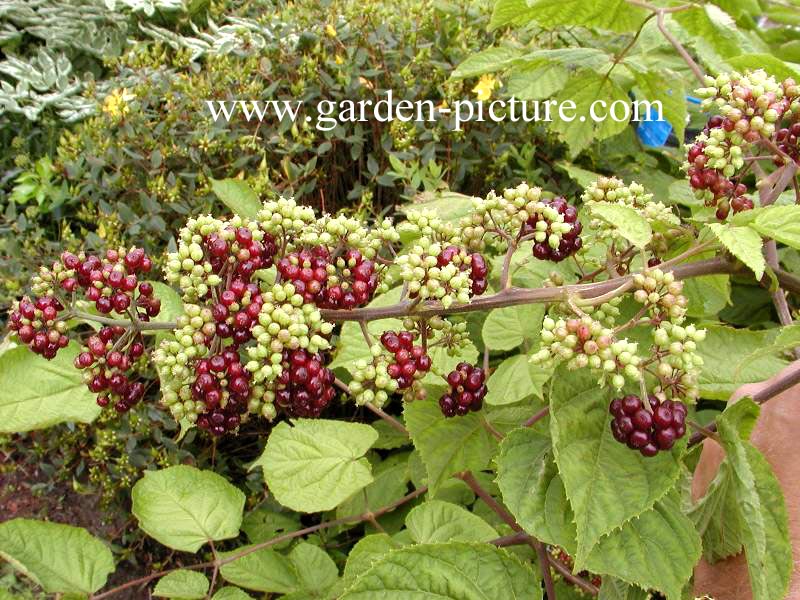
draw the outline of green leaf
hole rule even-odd
[[[763,53],[747,53],[725,59],[726,61],[734,70],[741,71],[763,69],[771,75],[775,76],[779,81],[789,78],[800,79],[800,70],[771,54]]]
[[[489,463],[496,442],[482,424],[481,415],[473,413],[458,418],[446,419],[436,403],[431,401],[406,403],[404,411],[405,421],[414,443],[426,468],[428,479],[427,483],[433,496],[446,480],[454,473],[466,470],[480,471]]]
[[[438,500],[429,500],[412,509],[408,514],[405,521],[411,537],[416,543],[465,542],[487,542],[499,537],[497,531],[484,520],[461,506]]]
[[[270,548],[261,548],[221,566],[220,574],[226,581],[244,588],[258,591],[285,594],[296,590],[300,588],[299,576],[291,559]],[[248,550],[254,546],[244,546],[230,552],[218,553],[222,559],[227,559]]]
[[[602,111],[608,111],[613,102],[621,102],[628,106],[629,100],[624,90],[610,78],[606,78],[599,74],[584,71],[578,76],[573,76],[557,97],[560,106],[565,106],[566,101],[573,101],[577,107],[573,115],[572,111],[564,114],[569,118],[575,117],[570,121],[559,119],[557,114],[553,116],[552,128],[569,147],[569,156],[572,160],[593,141],[600,141],[618,134],[628,126],[628,121],[617,121],[609,117],[595,122],[591,117],[590,108],[598,99],[606,102],[606,108]],[[595,109],[595,115],[602,116],[598,105]]]
[[[699,376],[699,385],[702,397],[709,399],[727,400],[736,389],[743,384],[762,381],[769,378],[786,366],[787,362],[774,354],[758,357],[743,365],[730,357],[747,356],[752,349],[770,345],[771,332],[736,329],[728,327],[711,325],[706,327],[707,331],[706,339],[698,345],[697,352],[703,358],[704,364]]]
[[[274,427],[269,437],[263,455],[252,465],[263,467],[265,481],[276,500],[286,507],[302,512],[315,512],[333,509],[353,494],[373,481],[370,466],[364,455],[377,438],[377,432],[369,425],[328,420],[298,419],[291,426],[285,421]]]
[[[400,212],[407,213],[412,210],[415,211],[433,211],[439,219],[447,223],[457,224],[462,218],[471,214],[474,209],[474,197],[447,190],[438,191],[433,195],[433,199],[422,202],[416,201],[399,207]]]
[[[495,460],[497,467],[497,482],[505,505],[523,529],[541,541],[564,548],[569,554],[574,554],[576,534],[573,514],[562,481],[552,457],[552,447],[550,437],[534,428],[523,428],[511,431],[501,442],[499,452]]]
[[[225,586],[216,592],[212,598],[212,600],[252,600],[252,597],[247,594],[240,589],[232,586]]]
[[[47,593],[79,594],[87,595],[95,592],[105,585],[108,575],[115,569],[111,552],[105,544],[81,528],[48,522],[17,518],[0,524],[0,557],[31,579]]]
[[[239,179],[228,179],[218,180],[211,178],[211,184],[212,190],[229,209],[235,214],[247,219],[255,219],[261,206],[258,196],[247,183]]]
[[[176,321],[178,317],[184,314],[184,309],[183,302],[179,294],[170,286],[158,281],[151,281],[154,291],[154,296],[161,301],[161,309],[158,315],[151,320],[155,322],[171,322]],[[171,334],[167,331],[161,331],[156,335],[158,340]]]
[[[48,361],[30,351],[27,346],[19,346],[0,354],[0,433],[16,433],[45,428],[67,421],[90,423],[96,419],[101,410],[96,401],[96,396],[87,389],[82,372],[74,367],[73,362],[80,350],[78,343],[71,342],[67,347],[59,351],[55,358]]]
[[[620,32],[636,31],[648,14],[642,8],[634,7],[622,0],[594,0],[590,3],[580,0],[531,0],[529,6],[536,23],[546,28],[570,27],[581,26]]]
[[[591,183],[596,181],[600,176],[598,173],[584,169],[566,161],[557,161],[555,166],[565,171],[568,176],[582,188],[588,187]]]
[[[530,22],[534,18],[536,11],[528,6],[527,0],[496,0],[489,25],[489,31],[494,30],[505,25],[510,25],[520,26]]]
[[[601,538],[652,507],[674,484],[680,472],[680,455],[685,444],[678,445],[670,452],[663,452],[652,458],[646,458],[614,440],[610,428],[611,417],[607,408],[613,393],[598,387],[595,376],[589,373],[567,371],[562,367],[553,377],[554,382],[550,400],[550,426],[556,462],[575,516],[577,535],[576,568],[583,568],[590,551]]]
[[[512,96],[519,100],[538,100],[549,98],[563,88],[569,78],[569,71],[563,66],[555,62],[540,66],[535,63],[533,67],[528,66],[512,69],[505,82],[507,95]]]
[[[331,557],[321,548],[308,542],[301,542],[292,549],[289,555],[297,574],[300,588],[304,590],[315,591],[326,590],[335,584],[339,576],[338,568]]]
[[[589,209],[592,215],[598,217],[616,229],[619,235],[623,237],[638,248],[644,248],[652,239],[652,230],[647,220],[631,207],[619,204],[603,202],[589,204]]]
[[[646,600],[650,597],[649,593],[635,586],[610,576],[604,576],[602,579],[598,600]]]
[[[515,403],[534,395],[542,399],[543,394],[542,389],[544,383],[549,379],[550,373],[540,367],[530,364],[528,355],[518,354],[503,361],[490,376],[487,382],[488,391],[485,400],[488,405],[502,405]]]
[[[487,73],[494,72],[507,68],[520,58],[521,54],[520,49],[504,46],[502,47],[491,47],[477,53],[469,55],[451,74],[451,79],[462,79],[482,75]]]
[[[268,501],[244,515],[241,528],[251,543],[257,543],[269,540],[275,537],[298,530],[301,526],[298,514],[288,511],[280,511],[270,506]],[[276,544],[274,548],[279,549],[284,545],[288,545],[289,541],[283,544]]]
[[[732,405],[717,419],[718,433],[733,475],[733,482],[741,526],[741,532],[754,600],[769,600],[782,597],[786,594],[793,569],[792,549],[788,534],[788,517],[781,487],[765,458],[751,443],[741,438],[741,420],[746,419],[749,423],[758,412],[758,407],[752,400],[745,398]],[[750,424],[744,428],[748,435]]]
[[[362,575],[345,592],[339,600],[362,600],[434,598],[458,600],[483,600],[496,597],[501,590],[503,600],[542,600],[541,584],[528,566],[524,565],[513,555],[501,548],[495,548],[485,544],[472,544],[456,542],[445,544],[428,544],[411,546],[388,553]]]
[[[342,517],[359,514],[385,506],[403,497],[407,492],[408,473],[407,466],[407,458],[409,453],[393,454],[386,460],[373,467],[374,480],[360,493],[355,494],[338,506],[337,511],[337,517]]]
[[[387,534],[383,533],[365,535],[357,542],[349,552],[344,570],[344,579],[349,583],[366,571],[378,560],[391,551],[403,546]]]
[[[525,339],[532,340],[538,339],[544,314],[544,305],[530,304],[521,306],[513,306],[496,309],[491,311],[485,321],[482,330],[482,337],[485,344],[493,351],[505,351],[513,349],[522,344]]]
[[[753,43],[744,33],[740,32],[731,16],[718,7],[711,4],[707,4],[674,13],[670,16],[671,20],[677,22],[684,31],[689,34],[690,43],[697,48],[702,58],[707,62],[717,63],[748,51],[753,48]]]
[[[703,554],[706,559],[712,563],[737,554],[741,551],[743,542],[742,531],[742,524],[740,520],[733,480],[733,474],[726,459],[721,464],[705,495],[698,503],[693,506],[689,515],[702,538]]]
[[[186,599],[190,600],[206,598],[210,585],[208,578],[202,572],[180,569],[167,574],[159,580],[153,592],[154,596],[179,599]]]
[[[762,278],[766,265],[762,249],[763,244],[760,236],[752,229],[748,227],[734,227],[720,223],[712,223],[707,226],[728,251],[753,271],[758,281]]]
[[[749,226],[766,238],[770,238],[796,249],[800,249],[800,206],[796,205],[773,206],[760,212],[753,223]]]
[[[164,545],[177,550],[195,552],[206,542],[233,538],[239,534],[245,500],[245,495],[219,475],[210,471],[202,471],[184,464],[157,471],[146,471],[143,477],[134,486],[132,492],[132,513],[139,521],[139,526],[149,535]]]
[[[681,600],[682,589],[692,576],[693,570],[701,555],[701,541],[690,519],[682,513],[677,493],[673,493],[656,503],[653,508],[644,512],[601,540],[592,550],[585,564],[591,572],[613,576],[646,589],[654,589],[661,592],[670,600]]]
[[[683,140],[687,113],[684,87],[680,76],[668,69],[642,72],[635,71],[637,84],[645,96],[636,101],[646,100],[652,102],[661,101],[663,116],[672,126],[676,136],[679,140]],[[640,119],[646,115],[640,114]]]

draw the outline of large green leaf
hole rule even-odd
[[[361,493],[356,493],[337,507],[337,517],[341,517],[359,514],[385,506],[403,497],[407,492],[408,473],[407,462],[409,453],[392,454],[386,461],[373,466],[373,481],[363,489]]]
[[[754,600],[768,600],[785,597],[794,565],[788,532],[788,517],[781,487],[764,456],[748,441],[742,438],[741,420],[751,422],[758,413],[758,406],[749,399],[745,398],[730,406],[717,420],[718,430],[732,473],[742,537]],[[744,433],[749,434],[750,425],[745,425]]]
[[[491,47],[477,53],[472,54],[461,63],[452,73],[451,77],[455,79],[461,79],[480,75],[504,69],[512,65],[522,55],[519,49],[505,46],[507,47]]]
[[[544,314],[544,305],[530,304],[529,305],[505,307],[491,311],[485,321],[482,330],[482,336],[484,343],[493,351],[505,351],[513,349],[520,345],[526,340],[537,340],[540,334],[541,324]]]
[[[783,80],[787,78],[800,78],[800,70],[777,57],[771,54],[761,53],[748,53],[728,58],[726,61],[732,68],[741,72],[749,70],[763,69],[771,75],[775,76],[779,80]]]
[[[22,432],[49,427],[67,421],[90,423],[96,419],[101,410],[96,401],[96,395],[91,393],[84,384],[82,372],[74,367],[73,361],[81,349],[74,341],[59,352],[55,358],[49,361],[35,354],[24,345],[9,350],[0,354],[0,433]]]
[[[240,589],[232,586],[225,586],[217,591],[212,598],[212,600],[252,600],[252,597],[247,594]]]
[[[661,102],[663,116],[673,128],[676,136],[679,140],[683,140],[687,113],[684,85],[679,75],[665,68],[653,71],[635,71],[637,84],[644,96],[636,100],[640,101]],[[645,114],[639,114],[640,119],[644,118]]]
[[[646,589],[654,589],[661,592],[670,600],[682,600],[681,591],[690,578],[701,553],[701,542],[692,522],[682,512],[676,492],[656,503],[653,508],[644,512],[604,538],[593,548],[585,564],[590,571],[601,574],[609,574]]]
[[[636,586],[632,585],[610,576],[605,576],[602,579],[598,600],[648,600],[650,597],[649,593]]]
[[[338,569],[335,563],[325,550],[311,543],[301,542],[294,547],[290,553],[289,557],[294,566],[301,589],[309,591],[324,591],[335,584],[339,575]]]
[[[583,372],[569,372],[563,368],[554,375],[550,407],[550,426],[556,462],[575,516],[577,536],[576,567],[583,568],[590,551],[601,538],[652,507],[673,486],[679,475],[680,463],[679,457],[685,445],[685,441],[670,452],[661,452],[656,457],[646,458],[616,441],[611,434],[608,407],[612,393],[598,387],[595,375]]]
[[[106,583],[108,575],[114,570],[114,561],[110,550],[105,544],[81,528],[60,524],[19,518],[0,523],[0,557],[31,579],[47,593],[78,594],[86,595],[96,592]]]
[[[286,507],[302,512],[315,512],[333,509],[350,496],[372,482],[371,467],[363,455],[377,439],[377,432],[369,425],[328,420],[298,419],[291,425],[286,422],[279,423],[272,431],[262,455],[253,465],[263,467],[265,481],[276,500]]]
[[[632,6],[623,0],[594,0],[589,3],[582,0],[530,0],[529,5],[534,21],[545,28],[571,27],[580,26],[623,32],[636,30],[647,16],[647,12],[640,8]]]
[[[759,281],[763,275],[766,265],[762,249],[762,240],[758,233],[749,227],[734,227],[720,223],[710,223],[708,227],[729,252],[753,271]]]
[[[548,370],[530,363],[528,355],[518,354],[503,361],[490,376],[487,382],[488,392],[485,399],[486,403],[492,405],[502,405],[515,403],[532,396],[542,397],[542,387],[549,378],[550,374]]]
[[[527,0],[497,0],[494,4],[492,15],[489,25],[489,29],[493,30],[502,26],[511,24],[518,26],[526,24],[534,18],[535,14],[535,10],[528,6]]]
[[[598,217],[616,229],[618,234],[638,248],[643,248],[651,241],[653,233],[650,225],[644,217],[631,207],[619,204],[604,202],[598,202],[590,204],[589,209],[592,215]]]
[[[300,588],[299,576],[293,563],[290,558],[270,548],[262,548],[223,565],[220,569],[220,573],[225,580],[233,584],[252,590],[285,594],[296,590]],[[226,559],[253,547],[245,546],[230,552],[220,554],[221,558]]]
[[[413,508],[406,517],[406,526],[412,539],[417,543],[464,542],[487,542],[499,537],[497,531],[480,517],[470,512],[464,507],[451,503],[438,500],[430,500]]]
[[[143,477],[134,486],[132,492],[132,513],[139,521],[140,528],[159,542],[173,549],[195,553],[204,543],[236,537],[239,533],[246,495],[219,475],[210,471],[202,471],[191,466],[179,465],[156,471],[146,471]]]
[[[161,578],[156,585],[152,596],[180,599],[192,600],[205,598],[211,585],[208,579],[202,572],[180,569],[167,574]]]
[[[758,213],[755,221],[750,223],[750,227],[765,237],[770,238],[796,249],[800,249],[800,206],[796,205],[772,206]]]
[[[712,563],[740,552],[743,544],[742,529],[734,486],[733,473],[726,459],[721,465],[705,496],[694,506],[689,514],[702,538],[703,552],[704,557]]]
[[[212,190],[229,209],[234,213],[244,218],[251,219],[255,219],[261,206],[258,196],[247,183],[239,179],[225,179],[221,180],[211,179],[211,184]]]
[[[344,570],[344,579],[349,583],[364,572],[368,570],[371,566],[386,554],[392,550],[402,547],[402,545],[387,534],[383,533],[365,535],[353,546],[348,555],[346,564]]]
[[[429,598],[460,600],[484,600],[497,597],[501,592],[503,600],[542,600],[541,584],[530,568],[504,549],[492,547],[486,544],[474,544],[455,542],[446,544],[424,544],[403,548],[389,553],[380,559],[348,588],[339,600],[411,600]]]
[[[516,68],[511,70],[506,81],[506,94],[520,100],[540,100],[551,97],[564,87],[569,78],[569,72],[565,67],[557,63],[549,63],[542,66],[535,65]]]
[[[497,482],[505,505],[511,512],[524,530],[545,543],[562,547],[569,553],[574,554],[576,534],[573,514],[562,481],[552,457],[552,447],[550,437],[534,428],[520,428],[510,432],[502,441],[499,453],[495,459],[497,466]]]
[[[440,486],[454,473],[466,470],[480,471],[489,463],[496,442],[481,423],[482,415],[471,413],[461,417],[446,419],[442,414],[437,404],[429,401],[419,401],[406,404],[404,411],[406,425],[427,471],[427,484],[434,495]]]

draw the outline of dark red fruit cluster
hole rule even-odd
[[[395,362],[390,364],[387,368],[388,375],[398,382],[398,389],[408,389],[412,384],[417,373],[426,373],[431,369],[432,361],[422,346],[413,344],[414,336],[410,331],[402,331],[398,333],[393,331],[386,331],[381,336],[380,340],[385,349],[394,354]]]
[[[191,388],[193,399],[204,404],[205,410],[198,417],[197,426],[217,436],[236,429],[241,423],[241,415],[247,412],[251,393],[250,374],[241,363],[239,353],[229,347],[223,351],[208,358],[198,360],[195,365],[196,378]]]
[[[239,278],[248,282],[256,270],[272,267],[277,248],[274,238],[269,234],[265,234],[262,241],[257,241],[253,239],[252,231],[246,227],[235,228],[235,242],[231,241],[230,243],[215,233],[208,236],[204,239],[205,248],[209,256],[209,261],[215,273],[220,273],[226,264],[231,264],[232,273]]]
[[[330,260],[330,252],[323,246],[318,246],[311,249],[306,249],[288,254],[277,262],[277,269],[283,280],[293,284],[297,293],[303,295],[306,302],[317,302],[328,281],[328,267]]]
[[[780,129],[776,133],[776,142],[779,149],[793,159],[800,166],[800,122],[796,122],[789,127]],[[776,164],[782,164],[781,158],[776,158]]]
[[[119,314],[125,314],[132,306],[140,320],[147,321],[160,313],[160,300],[152,296],[153,290],[151,284],[139,281],[139,276],[149,272],[152,267],[152,261],[141,248],[133,248],[126,253],[111,249],[107,250],[103,259],[93,255],[87,256],[64,252],[61,256],[61,262],[66,269],[74,271],[75,275],[59,281],[61,288],[70,293],[83,288],[86,299],[94,303],[97,310],[102,314],[107,314],[113,311]]]
[[[103,407],[112,405],[118,413],[125,413],[141,400],[146,389],[141,381],[131,381],[129,372],[134,364],[144,353],[145,348],[141,335],[136,335],[127,345],[119,343],[127,333],[126,329],[120,326],[112,327],[107,326],[100,329],[98,333],[89,337],[81,352],[74,360],[75,367],[84,370],[84,378],[90,391],[98,394],[97,404]]]
[[[317,354],[311,354],[303,349],[283,352],[283,370],[277,380],[277,387],[275,395],[275,404],[284,410],[289,416],[298,417],[314,418],[319,417],[323,410],[328,406],[335,396],[336,392],[333,386],[335,378],[334,374],[331,370],[324,367],[321,355]]]
[[[369,303],[378,285],[378,277],[375,263],[371,260],[365,259],[359,251],[354,249],[349,249],[334,265],[337,269],[337,283],[324,288],[320,294],[317,304],[322,308],[339,309],[350,309]]]
[[[549,260],[555,262],[560,262],[579,251],[582,247],[582,239],[579,235],[582,231],[582,224],[577,219],[578,214],[576,208],[568,203],[564,197],[556,197],[549,201],[542,202],[554,209],[564,217],[564,222],[572,225],[570,230],[562,234],[558,247],[554,248],[546,241],[534,243],[532,252],[534,257],[540,260]],[[543,214],[537,213],[529,218],[520,231],[520,238],[537,232],[536,224],[540,221],[547,221]],[[551,235],[550,223],[548,222],[547,235]]]
[[[55,357],[59,349],[66,347],[69,340],[61,329],[65,329],[63,322],[59,321],[59,313],[65,307],[53,296],[43,296],[32,300],[25,296],[19,303],[16,309],[11,312],[9,318],[9,330],[16,332],[21,342],[29,346],[31,350],[49,360]]]
[[[216,325],[215,334],[222,339],[232,339],[233,346],[237,347],[251,339],[251,328],[257,321],[263,302],[257,283],[246,283],[242,278],[235,278],[228,284],[226,289],[219,294],[217,302],[212,305],[211,309]],[[214,336],[208,336],[209,344]]]
[[[482,254],[476,252],[470,255],[470,261],[469,265],[463,264],[460,266],[462,271],[469,268],[470,272],[469,276],[472,283],[471,290],[471,295],[481,295],[486,291],[488,284],[488,266],[486,261]],[[437,258],[438,267],[443,267],[452,262],[455,257],[460,255],[465,252],[461,248],[452,245],[444,248]]]
[[[487,392],[485,381],[486,377],[483,369],[465,362],[461,362],[457,365],[456,369],[450,372],[446,378],[450,389],[439,399],[439,405],[445,417],[461,416],[465,415],[470,411],[477,411],[481,409],[483,400]]]
[[[650,457],[655,456],[658,452],[671,449],[676,440],[682,437],[685,433],[686,406],[682,402],[669,400],[660,401],[656,396],[650,395],[648,399],[652,411],[647,410],[638,396],[628,395],[621,398],[616,398],[609,404],[609,411],[614,417],[611,423],[611,430],[615,439],[633,449],[638,449],[643,456]]]

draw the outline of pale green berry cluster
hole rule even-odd
[[[653,330],[654,352],[656,359],[654,366],[660,381],[660,385],[657,391],[667,392],[675,398],[686,398],[695,399],[699,396],[698,379],[699,369],[703,366],[704,361],[697,351],[697,343],[702,342],[706,336],[706,329],[698,329],[693,323],[685,326],[677,325],[669,322],[665,322]]]
[[[302,234],[308,229],[314,230],[317,219],[313,208],[297,204],[294,198],[281,198],[277,200],[264,202],[262,208],[257,214],[256,219],[263,231],[271,234],[277,239],[282,239],[289,249],[296,240],[301,239]]]
[[[452,224],[441,219],[434,211],[427,209],[421,210],[411,209],[406,212],[406,220],[398,226],[398,232],[419,241],[420,244],[425,245],[432,243],[451,244],[460,244],[461,240],[458,229]]]
[[[429,345],[447,349],[448,355],[454,356],[462,349],[471,343],[465,319],[451,318],[446,319],[438,315],[425,319],[407,317],[403,318],[403,328],[408,331],[417,332],[417,337],[420,337],[422,328],[426,328],[426,335]]]
[[[252,327],[251,332],[256,344],[247,348],[249,360],[244,367],[253,374],[254,382],[271,381],[282,373],[283,351],[288,350],[306,349],[313,354],[331,347],[327,338],[333,330],[333,325],[323,320],[320,312],[313,303],[306,303],[301,294],[297,294],[292,283],[274,284],[270,290],[262,294],[263,302],[256,324]]]
[[[469,266],[472,256],[462,249],[449,263],[441,267],[438,264],[438,256],[444,248],[439,244],[434,243],[427,246],[417,245],[410,248],[407,253],[399,256],[395,262],[400,268],[400,278],[408,287],[408,294],[411,299],[432,300],[439,300],[446,309],[454,303],[464,304],[469,303],[472,285],[468,269],[462,269],[462,266]]]
[[[387,402],[390,396],[398,390],[398,382],[388,374],[387,369],[393,360],[381,345],[377,342],[370,347],[372,357],[371,361],[360,359],[356,361],[353,379],[348,385],[356,404],[360,406],[370,403],[379,408],[383,407]]]
[[[329,248],[336,248],[343,247],[357,249],[365,258],[374,259],[382,248],[399,241],[400,237],[391,220],[387,218],[368,229],[361,220],[343,215],[334,216],[324,215],[300,235],[300,246],[314,246],[323,245]]]
[[[652,225],[659,223],[669,227],[676,227],[680,226],[680,220],[671,207],[667,206],[662,202],[653,200],[653,194],[647,192],[645,187],[634,181],[627,184],[621,179],[614,177],[599,177],[596,181],[592,182],[584,191],[581,198],[585,205],[589,207],[595,203],[604,202],[622,205],[632,208]],[[618,234],[614,226],[600,219],[592,219],[591,226],[601,239],[614,237]]]
[[[609,381],[612,386],[618,390],[625,386],[626,379],[637,381],[641,379],[641,358],[637,355],[638,345],[625,339],[615,339],[614,331],[588,316],[570,319],[546,317],[543,321],[541,335],[541,349],[531,357],[531,363],[550,368],[558,362],[566,361],[568,368],[573,369],[588,367],[603,374],[602,382]]]
[[[533,215],[542,213],[545,206],[542,202],[543,195],[540,187],[532,187],[524,182],[513,188],[506,188],[500,196],[493,190],[484,198],[476,198],[473,202],[473,210],[471,214],[463,218],[460,224],[462,239],[469,250],[478,251],[484,248],[484,238],[487,231],[500,230],[508,237],[514,239],[518,237],[523,226]],[[505,245],[503,235],[492,235],[491,239],[501,246]],[[558,212],[553,210],[552,220],[558,220]]]
[[[164,269],[165,277],[169,283],[178,285],[182,292],[184,301],[195,302],[200,298],[204,298],[212,288],[220,285],[225,272],[221,270],[215,273],[210,261],[210,257],[204,246],[205,239],[213,234],[224,240],[230,247],[228,261],[233,263],[239,248],[236,238],[235,230],[243,226],[251,231],[253,240],[262,241],[264,234],[255,222],[244,220],[236,214],[228,220],[217,219],[209,215],[202,215],[188,220],[185,226],[179,231],[177,252],[169,253]]]
[[[684,145],[687,151],[697,144],[704,146],[702,151],[706,158],[705,168],[714,169],[721,172],[727,178],[733,177],[745,165],[744,154],[744,147],[749,143],[738,129],[727,131],[721,127],[710,128],[708,133],[700,133],[695,139],[693,144]],[[755,116],[750,122],[747,128],[759,132],[761,119]],[[705,191],[704,195],[695,194],[701,199],[705,199],[711,191],[707,190],[696,190],[696,192]],[[690,165],[687,160],[684,164],[684,169],[688,169]],[[749,123],[744,118],[737,123]]]
[[[684,282],[676,280],[672,272],[665,272],[657,268],[633,275],[633,280],[636,290],[633,295],[635,301],[643,305],[651,317],[660,321],[667,320],[677,323],[682,322],[686,313],[688,302],[687,298],[682,294]]]

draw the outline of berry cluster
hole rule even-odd
[[[216,324],[210,336],[207,336],[206,345],[210,345],[214,335],[223,340],[232,340],[232,344],[236,347],[252,339],[251,330],[256,322],[261,310],[263,300],[258,287],[255,283],[246,283],[241,279],[233,279],[224,291],[219,294],[219,301],[213,304],[211,308],[211,314]]]
[[[704,362],[702,357],[697,351],[697,343],[702,342],[706,336],[706,329],[697,329],[695,325],[691,324],[684,326],[666,321],[653,330],[654,345],[651,351],[654,358],[654,367],[660,382],[659,388],[655,391],[662,391],[673,398],[695,398],[699,397],[698,372]]]
[[[567,203],[566,198],[558,197],[548,201],[541,201],[535,204],[533,213],[520,229],[519,238],[528,237],[534,239],[533,256],[538,259],[559,262],[573,255],[581,249],[582,245],[580,234],[582,230],[582,225],[577,219],[577,209]]]
[[[465,362],[460,362],[455,369],[446,376],[449,387],[448,391],[440,398],[439,405],[445,417],[461,416],[465,415],[470,411],[477,411],[481,409],[483,400],[487,392],[487,388],[485,384],[486,376],[484,370]]]
[[[283,280],[293,284],[296,293],[302,295],[305,302],[310,303],[315,302],[319,299],[328,279],[328,269],[330,258],[330,252],[323,246],[317,246],[310,250],[304,249],[298,252],[288,254],[277,262],[277,269]]]
[[[318,303],[320,307],[334,309],[350,309],[369,303],[378,287],[379,281],[375,262],[366,258],[357,249],[348,249],[344,255],[336,258],[333,264],[327,287],[323,289]]]
[[[283,370],[276,380],[276,388],[274,392],[274,403],[291,417],[300,417],[313,418],[319,417],[322,412],[330,403],[337,393],[333,386],[335,377],[330,369],[324,368],[321,354],[312,354],[302,349],[284,352]]]
[[[688,303],[687,298],[682,294],[684,282],[676,280],[672,272],[664,273],[661,269],[655,268],[634,275],[633,280],[636,290],[633,295],[635,301],[645,306],[656,324],[666,320],[680,322],[684,317]]]
[[[687,410],[683,402],[675,400],[661,400],[653,394],[648,396],[649,410],[638,396],[628,395],[611,401],[609,411],[613,417],[610,427],[613,435],[616,440],[638,450],[643,455],[647,457],[655,456],[658,452],[671,449],[677,439],[682,438],[686,431],[685,422]]]
[[[789,126],[778,130],[775,137],[777,146],[780,150],[791,158],[800,166],[800,122],[795,122]],[[776,158],[776,163],[781,164],[783,162]]]
[[[641,359],[637,354],[639,344],[623,339],[615,339],[613,331],[588,315],[581,318],[555,319],[548,316],[543,321],[541,336],[542,348],[531,357],[531,362],[545,366],[551,366],[558,360],[566,360],[568,368],[573,369],[588,367],[601,371],[610,378],[611,385],[616,389],[621,389],[625,384],[627,378],[637,382],[641,377],[640,369]]]
[[[476,252],[468,256],[466,251],[458,246],[450,245],[443,249],[437,258],[437,264],[439,268],[443,268],[454,263],[462,271],[469,269],[469,277],[471,281],[470,295],[480,295],[484,293],[488,286],[488,266],[484,256]]]
[[[645,187],[634,181],[627,184],[621,179],[614,177],[600,177],[595,181],[590,183],[581,196],[585,206],[591,211],[593,205],[597,203],[609,203],[621,205],[634,209],[637,213],[652,225],[654,230],[668,232],[680,225],[680,220],[670,207],[661,202],[653,201],[653,194],[646,191]],[[595,234],[602,239],[612,239],[620,235],[614,224],[599,218],[594,218],[591,222],[591,226]],[[653,241],[656,242],[656,236],[662,234],[656,234]]]
[[[126,412],[139,402],[144,394],[145,388],[143,382],[131,380],[132,369],[137,360],[143,356],[145,348],[141,334],[131,335],[125,328],[118,326],[112,327],[106,326],[90,337],[74,361],[75,368],[84,370],[84,379],[90,391],[98,394],[97,403],[101,408],[112,405],[118,413]]]
[[[55,263],[50,271],[43,270],[33,282],[34,288],[41,285],[47,286],[57,282],[60,288],[69,293],[73,293],[82,287],[87,300],[94,302],[96,310],[104,315],[113,311],[121,315],[126,314],[129,309],[135,310],[135,315],[139,320],[148,321],[160,313],[160,299],[153,297],[153,286],[145,281],[139,282],[139,276],[150,272],[153,263],[142,248],[133,248],[128,251],[108,249],[102,259],[97,256],[64,252],[61,256],[60,262]]]
[[[381,335],[380,341],[384,348],[394,355],[394,361],[387,366],[387,374],[397,382],[398,389],[403,390],[410,388],[415,379],[422,378],[430,369],[433,363],[422,346],[413,344],[414,338],[413,333],[406,331],[397,332],[387,331]]]
[[[67,329],[66,321],[59,319],[59,313],[65,307],[53,296],[42,296],[33,300],[27,297],[15,303],[8,320],[10,330],[16,332],[21,342],[28,345],[31,350],[49,360],[55,357],[59,349],[66,347],[69,341],[65,333]]]
[[[248,411],[251,394],[250,373],[244,369],[238,353],[230,347],[219,353],[197,361],[194,366],[196,377],[191,386],[192,398],[203,406],[197,418],[197,426],[215,435],[221,435],[226,432],[235,430],[240,424],[244,414]]]

